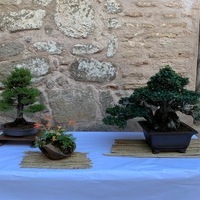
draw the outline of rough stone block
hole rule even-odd
[[[21,43],[9,42],[11,43],[0,43],[0,61],[3,60],[5,60],[9,58],[9,57],[16,56],[20,54],[24,51],[24,45]]]
[[[118,38],[116,36],[112,36],[110,40],[109,38],[107,50],[107,57],[109,57],[109,58],[114,56],[116,53],[118,46]]]
[[[109,13],[116,14],[122,12],[123,8],[121,4],[115,0],[106,0],[106,5],[105,3],[106,11]]]
[[[0,79],[1,81],[5,79],[6,79],[6,78],[10,73],[13,69],[13,68],[9,63],[5,62],[0,62]],[[2,88],[2,85],[1,86]]]
[[[101,51],[101,48],[98,46],[91,44],[77,44],[73,46],[71,51],[72,53],[72,54],[76,55],[80,55],[93,54],[97,53]]]
[[[149,1],[145,2],[141,2],[139,1],[135,3],[137,4],[136,5],[139,7],[154,7],[157,5],[153,2],[147,2]]]
[[[71,76],[76,80],[86,82],[99,82],[99,83],[111,81],[111,80],[115,79],[116,75],[116,66],[109,62],[101,62],[97,60],[93,59],[89,60],[90,59],[82,59],[82,60],[74,62],[71,66],[70,69]]]
[[[11,5],[17,5],[23,2],[21,1],[23,0],[1,0],[0,3],[0,5],[8,5],[6,4]]]
[[[173,12],[166,12],[168,13],[164,13],[162,14],[164,18],[169,19],[176,18],[177,16],[177,14]]]
[[[0,30],[4,30],[7,29],[12,32],[17,31],[33,29],[38,29],[42,27],[44,16],[45,18],[46,12],[47,11],[39,9],[37,10],[26,10],[24,9],[17,12],[11,12],[8,14],[1,14],[0,17]]]
[[[111,29],[112,28],[117,28],[121,26],[119,20],[116,18],[109,18],[106,23],[107,28]]]
[[[36,50],[48,52],[49,54],[53,55],[57,54],[58,55],[62,53],[63,51],[63,46],[64,48],[63,44],[53,41],[50,41],[46,42],[38,42],[33,45],[38,49]]]
[[[112,106],[114,105],[114,101],[110,91],[108,90],[106,91],[100,91],[99,94],[99,100],[101,104],[101,107],[102,115],[105,116],[106,112],[105,112],[107,108]]]
[[[49,90],[47,91],[50,103],[51,108],[53,112],[54,120],[58,123],[65,123],[69,121],[70,120],[74,120],[78,122],[88,122],[95,121],[96,118],[97,106],[95,102],[95,99],[93,91],[91,87],[87,87],[85,88],[76,88],[64,90]]]
[[[169,2],[165,3],[166,8],[167,7],[174,8],[183,8],[183,6],[182,2],[178,1],[172,1],[174,2]]]
[[[18,62],[12,65],[15,67],[20,68],[26,68],[30,70],[34,77],[39,77],[47,74],[49,70],[49,63],[48,59],[46,59],[38,57],[31,57],[33,58],[29,58],[25,60]]]
[[[124,12],[125,16],[134,17],[135,18],[139,17],[143,17],[143,14],[141,12],[137,12],[131,11],[132,12],[128,11],[130,12]]]
[[[66,35],[73,38],[87,38],[95,28],[94,14],[94,10],[89,1],[85,0],[68,1],[64,0],[56,0],[57,4],[55,17],[55,21],[60,31],[64,33]]]
[[[46,6],[51,2],[53,1],[51,0],[34,0],[32,1],[40,5]]]

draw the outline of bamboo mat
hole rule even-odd
[[[51,160],[45,157],[41,152],[27,151],[20,164],[21,168],[37,168],[56,169],[86,169],[91,167],[91,161],[87,156],[86,157],[87,153],[74,152],[70,157],[59,160]]]
[[[142,158],[146,157],[146,158],[150,157],[155,158],[169,158],[173,157],[180,158],[199,158],[200,156],[200,140],[198,139],[192,139],[189,146],[186,151],[186,153],[174,152],[161,152],[157,154],[153,154],[150,148],[146,143],[145,140],[132,140],[118,139],[120,140],[115,140],[115,142],[112,146],[111,148],[111,152],[104,155],[111,156],[125,156]]]

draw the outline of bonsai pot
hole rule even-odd
[[[50,159],[53,160],[58,160],[66,158],[71,156],[71,155],[74,151],[76,147],[76,145],[74,142],[74,146],[71,148],[67,148],[65,153],[62,152],[59,148],[54,146],[54,145],[50,143],[45,145],[44,145],[40,147],[39,148],[44,155],[45,156]]]
[[[157,131],[150,128],[149,127],[147,122],[145,121],[139,121],[139,123],[143,130],[146,141],[146,142],[150,147],[151,148],[153,153],[165,152],[176,151],[183,153],[185,153],[188,146],[189,146],[191,138],[194,134],[198,134],[198,132],[189,126],[182,122],[179,129],[173,131],[169,131],[163,132]]]
[[[26,126],[19,127],[15,127],[13,123],[14,122],[12,122],[8,123],[2,124],[1,128],[3,132],[3,134],[8,136],[19,137],[31,135],[36,134],[38,130],[35,127],[34,129],[34,124],[36,123],[32,122],[28,122],[27,121]]]

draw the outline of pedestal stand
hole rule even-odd
[[[28,142],[32,143],[29,145],[32,147],[34,147],[35,138],[38,133],[36,134],[25,136],[20,137],[6,136],[6,135],[2,133],[0,136],[0,146],[1,146],[7,142],[9,141],[20,142]]]

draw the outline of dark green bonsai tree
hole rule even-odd
[[[119,104],[107,109],[106,112],[108,114],[103,120],[104,123],[110,125],[116,125],[122,128],[126,126],[128,120],[137,117],[143,117],[147,122],[149,127],[155,130],[164,131],[177,130],[180,126],[180,122],[179,117],[177,114],[177,110],[187,115],[193,116],[193,118],[198,119],[200,118],[200,110],[197,104],[200,97],[199,93],[184,88],[189,82],[188,78],[183,77],[179,75],[168,65],[158,71],[158,73],[151,77],[149,81],[147,82],[147,86],[135,89],[133,93],[128,97],[122,98],[119,100]]]
[[[22,68],[15,68],[7,78],[6,80],[2,82],[4,86],[4,91],[1,93],[0,98],[0,111],[8,111],[14,108],[16,109],[17,113],[16,119],[12,122],[12,126],[15,127],[21,126],[23,124],[25,125],[29,123],[24,119],[24,113],[35,113],[43,110],[47,107],[39,103],[36,103],[40,94],[40,91],[36,88],[31,87],[31,83],[32,75],[30,71],[30,70]]]

